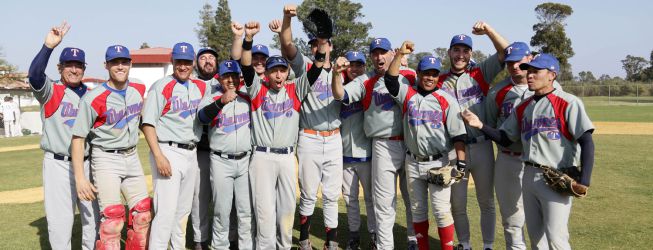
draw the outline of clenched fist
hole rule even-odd
[[[414,43],[411,41],[404,41],[402,45],[398,50],[397,48],[397,53],[401,54],[402,55],[411,54],[414,50]]]
[[[272,20],[269,24],[269,27],[271,31],[275,33],[279,33],[281,32],[282,22],[281,20],[275,19],[276,20]]]
[[[283,10],[284,16],[285,17],[291,18],[297,15],[297,5],[293,4],[288,4],[286,5],[285,5]]]
[[[350,62],[344,57],[339,57],[336,59],[335,66],[335,70],[337,73],[341,73],[345,71],[349,66]]]
[[[259,22],[253,21],[249,21],[251,22],[246,23],[244,29],[245,27],[245,34],[250,38],[254,37],[260,30],[260,26]]]
[[[482,21],[479,21],[475,23],[472,29],[472,33],[476,35],[486,35],[492,28],[490,25]]]

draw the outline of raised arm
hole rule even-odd
[[[297,54],[297,49],[293,42],[292,34],[291,25],[292,18],[297,15],[297,5],[293,4],[289,4],[284,6],[283,13],[284,15],[282,25],[281,27],[280,40],[282,56],[290,60],[294,59]]]
[[[231,29],[233,34],[233,38],[231,52],[231,59],[234,60],[240,60],[242,55],[242,38],[244,33],[244,29],[243,25],[242,25],[237,22],[232,22],[231,25]]]
[[[260,24],[254,21],[250,21],[244,26],[245,32],[245,37],[242,46],[242,51],[241,64],[243,72],[244,81],[247,86],[251,86],[253,82],[254,76],[254,71],[251,65],[252,59],[252,55],[251,51],[253,42],[253,38],[260,30]]]
[[[476,35],[487,35],[492,42],[497,52],[498,58],[501,63],[503,63],[505,58],[505,54],[504,49],[509,45],[508,41],[497,32],[488,24],[482,21],[477,21],[474,25],[472,29],[472,33]]]
[[[343,85],[342,73],[346,71],[349,66],[350,62],[344,57],[338,57],[335,62],[335,66],[334,67],[335,71],[332,75],[332,92],[334,99],[339,100],[343,100],[345,93]]]
[[[384,77],[384,82],[387,89],[389,93],[393,96],[397,96],[399,93],[399,87],[400,87],[399,83],[398,78],[400,71],[400,69],[404,56],[409,54],[414,51],[414,43],[410,41],[405,41],[399,49],[397,49],[393,59]]]
[[[29,82],[34,89],[41,89],[46,79],[45,70],[47,66],[47,63],[54,48],[58,46],[61,42],[64,36],[66,35],[70,28],[70,27],[65,20],[60,26],[52,27],[46,36],[43,46],[39,52],[33,60],[28,71],[29,78]]]

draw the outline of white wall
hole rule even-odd
[[[156,81],[162,78],[167,75],[171,74],[172,70],[172,64],[149,64],[147,65],[133,65],[131,69],[129,74],[130,78],[135,78],[141,80],[146,86],[146,91],[149,90],[150,86]]]

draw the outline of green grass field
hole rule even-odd
[[[650,188],[653,184],[648,168],[653,162],[653,155],[649,153],[653,145],[653,136],[632,136],[596,135],[596,162],[589,197],[582,199],[575,199],[570,223],[571,241],[574,249],[620,249],[626,247],[633,249],[646,249],[649,244],[646,240],[653,231],[653,190]],[[47,245],[47,231],[42,202],[28,204],[20,204],[0,205],[0,214],[4,218],[2,223],[5,227],[0,234],[0,249],[30,249],[37,248],[50,249]],[[12,179],[17,179],[20,172],[28,172],[32,174],[20,175],[21,180],[13,183],[32,183],[32,187],[40,185],[40,153],[30,151],[19,157],[26,162],[33,158],[33,163],[25,164],[1,165],[0,169],[11,167],[10,171],[2,172],[0,182],[5,190],[12,185],[4,184]],[[474,191],[470,189],[468,202],[472,231],[473,248],[481,249],[481,242],[478,218],[479,214]],[[396,249],[405,249],[405,220],[403,202],[398,202],[397,220],[395,227]],[[314,215],[312,238],[314,246],[321,246],[325,238],[322,221],[320,203]],[[340,225],[339,238],[341,245],[346,242],[346,218],[344,204],[341,200],[339,221]],[[495,249],[505,249],[499,215],[497,215],[497,227]],[[80,228],[78,218],[74,231],[73,246],[79,246]],[[148,166],[144,146],[141,142],[139,149],[144,166]],[[430,233],[433,246],[437,246],[437,234],[432,229]],[[363,233],[363,244],[367,244],[369,238]],[[296,229],[294,237],[299,237]],[[144,167],[145,171],[149,171],[149,167]]]

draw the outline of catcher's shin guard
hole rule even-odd
[[[106,207],[102,213],[102,221],[100,225],[99,232],[100,239],[96,241],[96,250],[120,250],[120,242],[121,232],[124,224],[125,214],[125,207],[121,204],[117,204],[115,205],[111,205]]]
[[[151,210],[152,204],[152,199],[148,197],[142,200],[133,207],[129,212],[128,228],[127,235],[127,239],[125,245],[125,250],[138,250],[147,249],[148,241],[150,230],[150,223],[152,219],[152,214]]]

